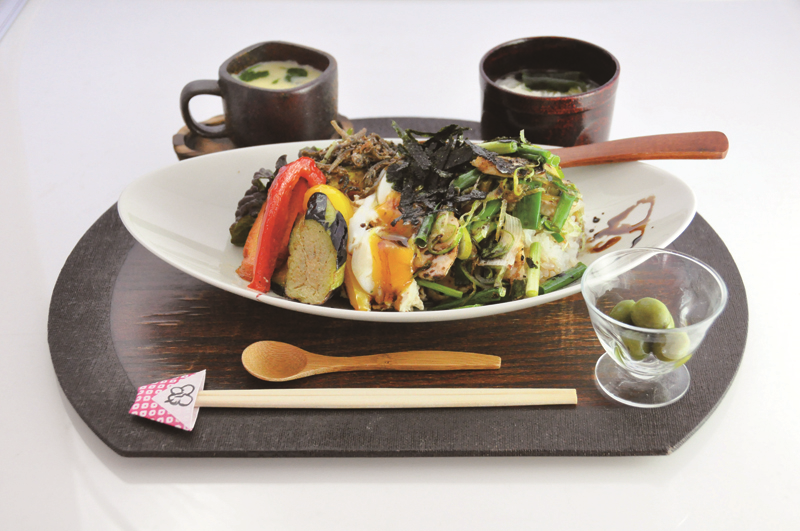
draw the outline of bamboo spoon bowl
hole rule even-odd
[[[246,370],[255,377],[267,381],[282,382],[325,373],[370,370],[436,371],[453,370],[482,370],[499,369],[501,365],[501,358],[497,356],[463,352],[437,351],[416,351],[349,357],[337,357],[318,355],[289,344],[272,341],[260,341],[249,346],[243,351],[242,362]]]

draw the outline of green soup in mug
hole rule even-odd
[[[321,71],[311,66],[301,65],[294,61],[269,61],[252,65],[235,76],[239,80],[251,85],[265,89],[280,90],[292,88],[308,83],[321,75]]]

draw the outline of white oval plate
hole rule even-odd
[[[249,186],[254,173],[260,168],[273,169],[276,159],[285,153],[293,161],[300,149],[308,146],[325,147],[332,141],[317,141],[260,146],[210,154],[176,163],[143,176],[128,186],[119,199],[118,208],[121,219],[133,237],[147,249],[166,262],[203,282],[241,296],[289,310],[334,318],[366,321],[415,323],[468,319],[520,310],[553,301],[580,292],[579,282],[551,294],[481,307],[438,311],[390,312],[361,312],[351,309],[303,304],[270,293],[265,294],[249,289],[235,272],[241,261],[242,249],[230,243],[228,229],[233,222],[237,204]],[[587,229],[602,230],[608,220],[649,196],[655,196],[655,204],[643,237],[635,244],[639,247],[665,247],[681,234],[694,217],[696,206],[694,195],[689,187],[676,177],[660,169],[641,163],[627,163],[567,169],[564,175],[576,184],[584,197]],[[642,206],[634,210],[626,219],[625,224],[633,224],[643,219],[648,207]],[[626,235],[608,250],[630,248],[638,233]],[[588,265],[603,253],[586,253],[579,258]]]

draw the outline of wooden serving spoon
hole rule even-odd
[[[497,356],[462,352],[436,351],[417,351],[350,357],[335,357],[313,354],[293,345],[272,341],[261,341],[248,346],[242,353],[242,363],[248,372],[259,379],[276,382],[282,382],[324,373],[369,370],[439,371],[448,370],[466,370],[499,369],[501,365],[501,358]]]
[[[563,148],[553,149],[552,153],[559,156],[561,160],[560,164],[562,168],[644,160],[687,159],[721,159],[725,157],[729,147],[727,137],[722,132],[700,132],[668,134],[647,136],[616,140]]]

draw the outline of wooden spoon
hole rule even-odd
[[[562,168],[644,160],[687,159],[721,159],[726,156],[728,149],[728,139],[722,132],[702,132],[667,134],[647,136],[616,140],[584,145],[554,149],[552,153],[559,156],[561,160],[560,164]]]
[[[417,351],[350,357],[333,357],[314,354],[292,345],[273,341],[261,341],[248,346],[242,353],[242,363],[248,372],[259,379],[276,382],[287,381],[323,373],[368,370],[391,370],[424,371],[499,369],[501,365],[501,358],[496,356],[462,352],[436,351]]]

